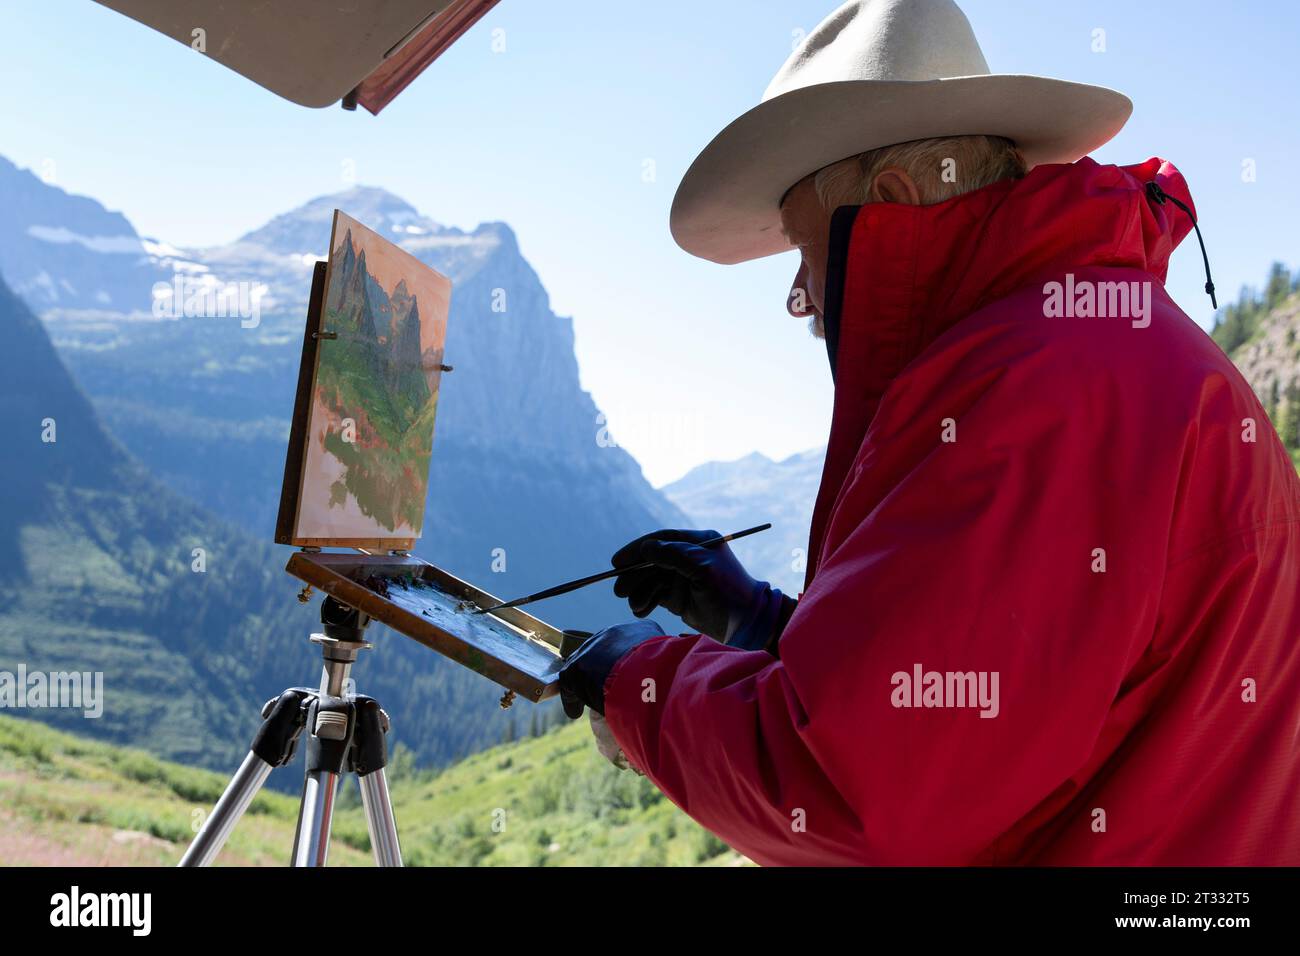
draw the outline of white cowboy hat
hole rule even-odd
[[[780,228],[779,204],[789,187],[820,168],[865,151],[912,140],[969,134],[998,135],[1015,141],[1028,164],[1072,162],[1113,138],[1133,111],[1128,97],[1107,88],[1030,75],[991,74],[967,19],[952,0],[849,0],[805,38],[769,84],[761,103],[731,123],[696,158],[676,191],[669,223],[676,242],[689,253],[721,263],[736,263],[788,250]]]

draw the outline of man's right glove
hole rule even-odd
[[[795,608],[796,602],[765,582],[755,580],[748,574],[725,542],[702,548],[700,542],[720,536],[714,531],[664,529],[638,538],[617,551],[610,560],[615,568],[628,567],[651,560],[655,567],[618,575],[614,588],[615,594],[627,599],[633,614],[643,618],[659,605],[678,615],[689,626],[724,643],[748,649],[766,649],[776,654],[776,641]]]

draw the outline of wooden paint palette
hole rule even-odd
[[[556,695],[562,632],[518,608],[475,614],[477,608],[498,603],[499,599],[416,557],[335,553],[298,552],[292,555],[286,569],[289,573],[380,622],[534,702]]]

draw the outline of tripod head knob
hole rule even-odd
[[[338,600],[332,596],[326,596],[321,605],[320,617],[325,635],[341,642],[364,643],[364,632],[371,620],[370,616]]]

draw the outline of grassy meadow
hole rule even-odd
[[[390,762],[390,780],[404,856],[408,865],[444,866],[671,865],[740,865],[746,861],[686,817],[642,777],[613,769],[594,750],[586,720],[478,753],[436,774],[413,769],[410,754],[399,748]],[[137,749],[120,747],[57,731],[35,721],[0,714],[0,865],[173,865],[225,785],[223,775],[162,760]],[[298,805],[296,797],[263,790],[235,830],[218,862],[225,865],[283,865],[290,853]],[[369,841],[354,779],[344,783],[334,827],[330,865],[371,865]],[[296,775],[299,767],[278,769],[275,774]]]

